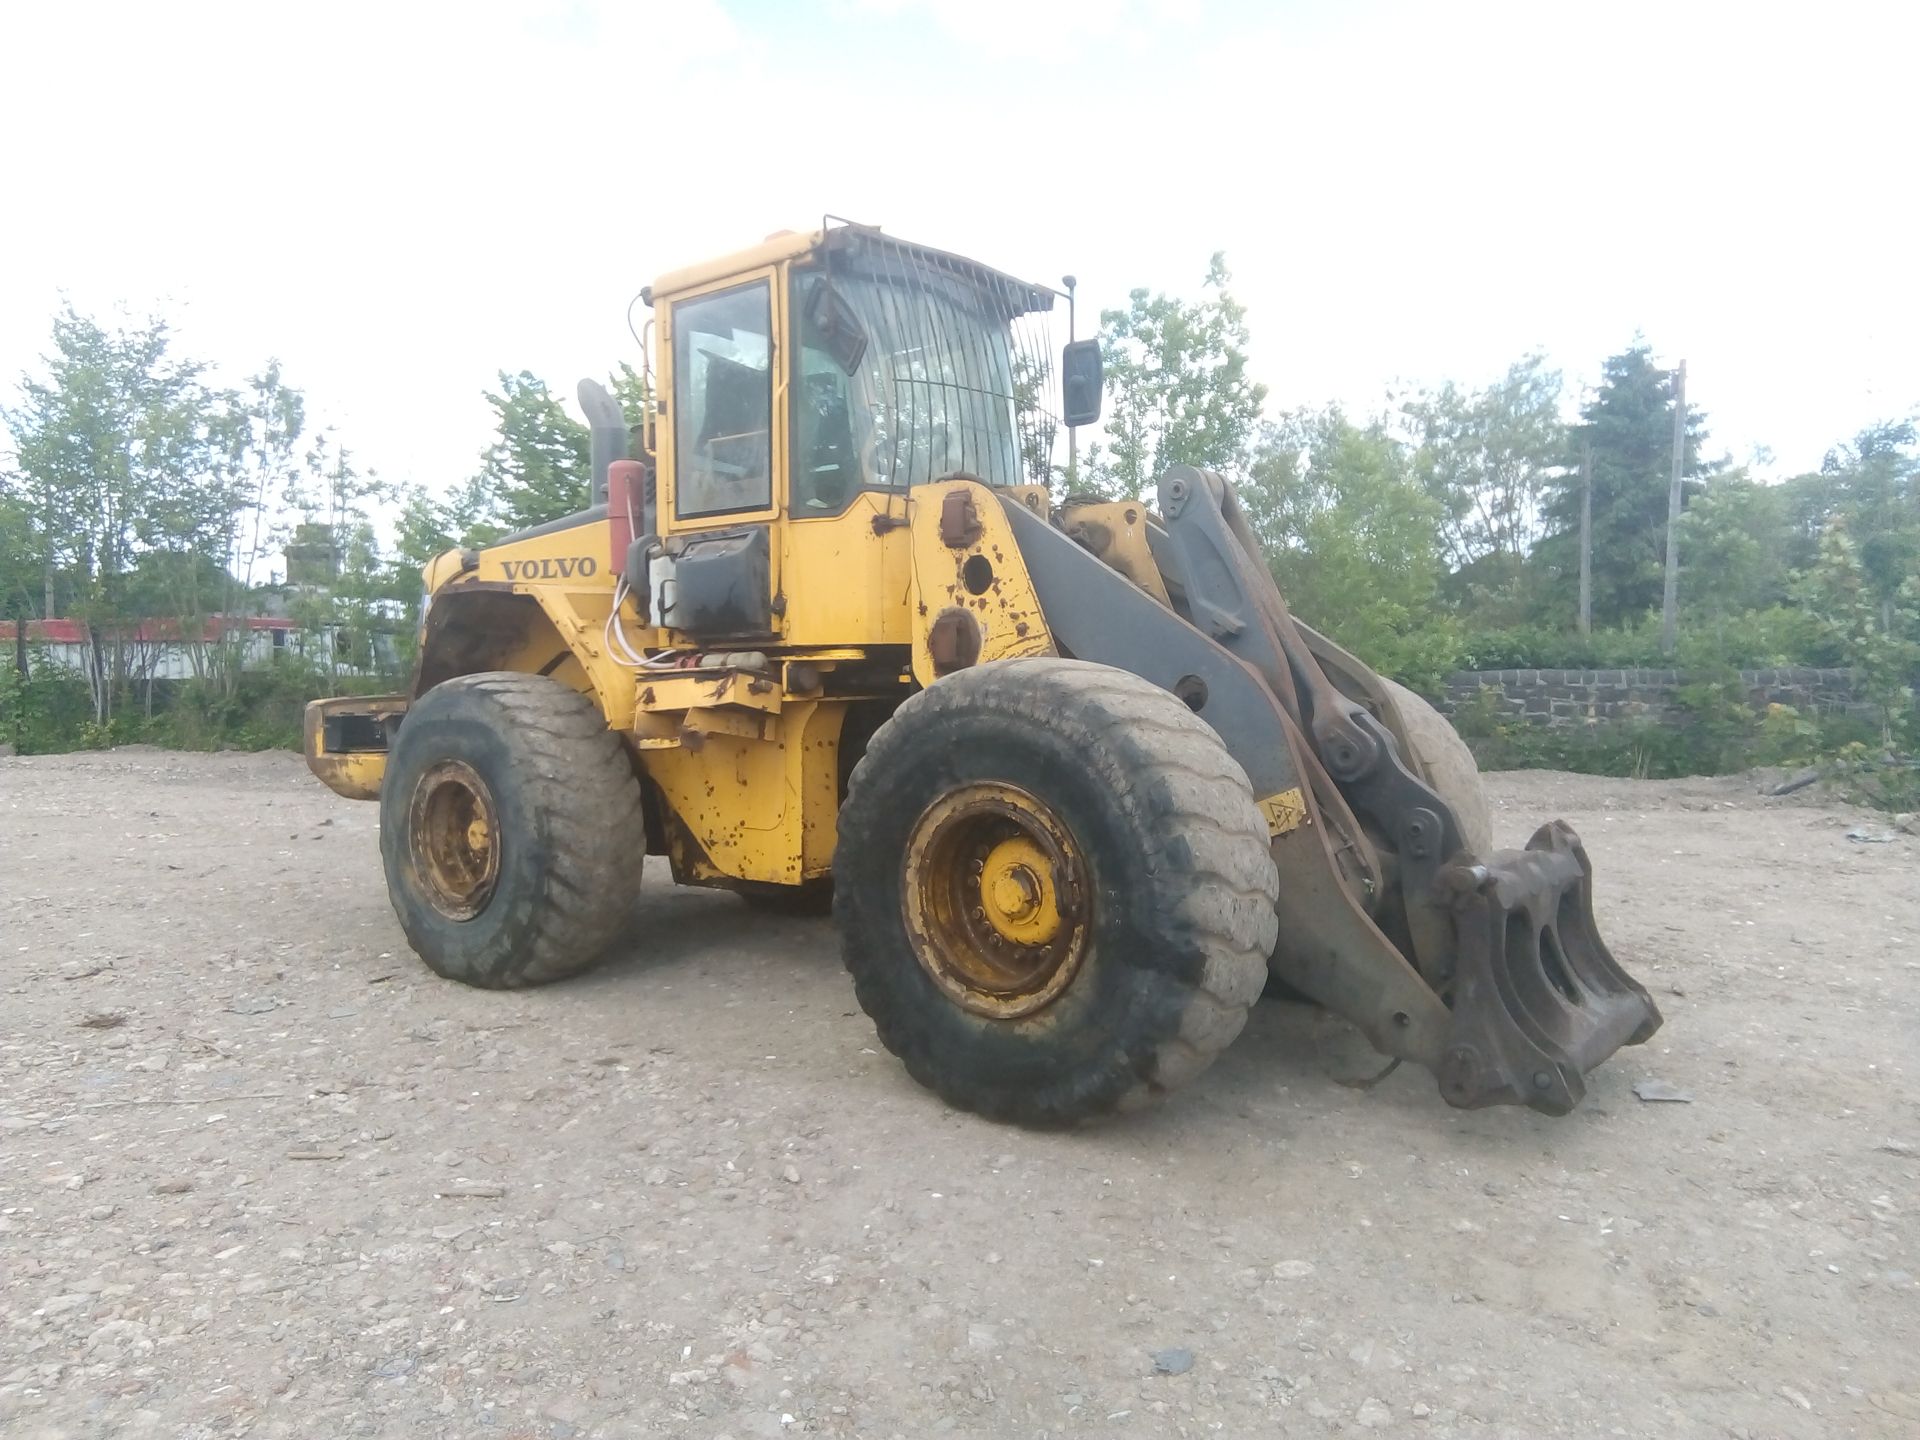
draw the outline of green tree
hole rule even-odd
[[[1250,522],[1264,544],[1276,581],[1296,613],[1373,665],[1412,686],[1431,691],[1454,662],[1457,636],[1440,600],[1442,506],[1416,478],[1408,448],[1396,441],[1383,421],[1356,426],[1336,407],[1292,413],[1264,431],[1241,497]]]
[[[631,429],[638,430],[645,425],[651,404],[652,388],[649,376],[637,370],[629,363],[622,360],[609,378],[609,391],[622,406]],[[638,453],[637,443],[633,453]]]
[[[1481,390],[1468,390],[1449,382],[1435,390],[1417,394],[1401,406],[1415,447],[1412,462],[1415,477],[1440,506],[1441,536],[1449,566],[1457,571],[1494,556],[1516,565],[1524,558],[1538,533],[1540,507],[1550,485],[1564,470],[1568,432],[1559,412],[1563,377],[1535,353],[1516,361],[1499,381]]]
[[[1738,470],[1714,477],[1702,487],[1680,520],[1681,589],[1684,615],[1720,618],[1779,605],[1788,598],[1790,521],[1785,490],[1756,482]]]
[[[1821,475],[1829,484],[1827,499],[1830,514],[1843,518],[1856,541],[1859,562],[1873,600],[1880,608],[1883,628],[1890,627],[1899,592],[1920,570],[1920,450],[1916,450],[1916,426],[1912,420],[1877,424],[1862,431],[1849,443],[1834,447],[1823,460]]]
[[[172,354],[168,327],[156,319],[128,329],[108,330],[66,304],[53,321],[53,352],[44,358],[45,374],[22,377],[20,405],[4,412],[22,482],[16,487],[42,548],[43,610],[53,612],[57,574],[64,573],[72,613],[87,627],[87,674],[97,723],[105,726],[128,679],[126,625],[130,618],[127,578],[145,548],[209,551],[220,528],[217,516],[230,499],[221,473],[217,442],[222,404],[203,381],[204,366]]]
[[[396,553],[400,560],[416,569],[450,548],[489,545],[506,533],[506,527],[497,517],[496,498],[486,492],[482,479],[474,477],[456,486],[448,495],[439,498],[418,485],[403,486],[398,492],[399,510],[396,526]]]
[[[303,394],[286,384],[276,360],[236,391],[209,392],[204,417],[211,459],[203,473],[178,474],[159,490],[140,537],[145,547],[139,615],[164,617],[173,623],[196,678],[212,690],[211,701],[224,705],[236,697],[252,636],[246,618],[255,608],[255,580],[262,558],[283,541],[283,516],[301,481],[300,441],[306,424]]]
[[[1737,686],[1736,666],[1832,662],[1834,646],[1793,602],[1794,498],[1787,486],[1757,483],[1737,469],[1709,477],[1679,521],[1681,667],[1701,674],[1717,667],[1729,692]],[[1743,691],[1737,705],[1747,705]]]
[[[1893,595],[1883,600],[1845,523],[1836,521],[1823,535],[1816,563],[1795,582],[1797,596],[1858,675],[1862,689],[1876,710],[1884,743],[1916,739],[1912,681],[1920,660],[1920,578],[1908,577]]]
[[[489,545],[509,532],[554,520],[583,509],[589,500],[590,438],[588,426],[572,417],[543,380],[523,371],[500,373],[500,388],[485,395],[495,414],[496,432],[476,474],[440,495],[415,484],[398,488],[397,553],[402,561],[417,567],[451,547]],[[609,387],[636,432],[645,425],[651,393],[649,378],[623,361],[609,378]]]
[[[1246,312],[1227,289],[1230,276],[1221,253],[1212,256],[1201,300],[1191,302],[1141,289],[1132,291],[1127,308],[1102,312],[1101,334],[1108,398],[1104,450],[1090,453],[1083,474],[1087,488],[1118,497],[1140,498],[1173,465],[1186,464],[1233,472],[1245,470],[1267,388],[1248,377]]]
[[[300,444],[306,432],[305,398],[301,392],[285,384],[277,359],[249,379],[242,390],[228,398],[228,412],[220,432],[225,462],[236,482],[239,500],[228,541],[228,569],[242,589],[253,586],[260,562],[283,537],[277,522],[289,494],[299,486],[302,470]]]
[[[1014,405],[1021,457],[1021,477],[1025,484],[1044,484],[1054,488],[1066,478],[1065,467],[1055,462],[1054,455],[1060,423],[1048,410],[1046,400],[1053,382],[1053,359],[1045,353],[1019,348],[1013,355],[1011,367]]]
[[[1594,625],[1613,626],[1638,618],[1659,605],[1662,591],[1673,432],[1674,373],[1657,368],[1644,341],[1605,361],[1601,385],[1570,436],[1569,467],[1550,491],[1543,509],[1549,533],[1536,548],[1536,558],[1554,580],[1555,620],[1571,621],[1579,562],[1581,483],[1578,465],[1582,444],[1592,444],[1592,588]],[[1682,476],[1698,478],[1714,468],[1702,462],[1701,449],[1707,436],[1703,414],[1688,406]]]
[[[1412,464],[1416,479],[1439,506],[1442,550],[1449,572],[1442,589],[1450,604],[1484,624],[1512,625],[1530,618],[1539,598],[1527,557],[1539,534],[1541,504],[1566,464],[1567,427],[1560,414],[1562,378],[1537,354],[1517,360],[1496,383],[1477,390],[1449,383],[1413,395],[1399,406],[1400,428],[1413,448]]]
[[[483,454],[475,483],[494,505],[494,514],[509,531],[529,527],[581,510],[587,504],[590,474],[588,426],[572,417],[543,381],[528,372],[501,372],[499,390],[485,395],[496,416],[496,438]]]
[[[1786,530],[1784,560],[1790,572],[1802,571],[1812,566],[1817,557],[1822,536],[1827,526],[1842,513],[1834,477],[1817,471],[1786,479],[1778,485]]]
[[[292,616],[302,625],[301,647],[307,658],[335,684],[343,673],[380,674],[394,671],[411,635],[411,612],[419,590],[418,572],[382,552],[372,517],[392,496],[376,472],[362,469],[330,433],[315,437],[305,463],[306,482],[291,497],[305,519],[299,530],[310,548],[324,552],[324,560],[307,574],[316,577],[293,586]]]
[[[0,470],[0,616],[15,622],[15,642],[10,655],[0,657],[0,666],[13,665],[23,682],[28,672],[28,643],[26,623],[33,616],[35,603],[42,581],[40,557],[43,547],[34,532],[29,507],[20,494],[18,476]]]

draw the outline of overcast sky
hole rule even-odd
[[[1778,474],[1814,466],[1832,442],[1920,405],[1916,75],[1920,7],[1909,3],[1371,3],[1367,0],[522,0],[89,4],[79,0],[0,0],[0,395],[43,349],[61,292],[94,313],[158,311],[233,380],[272,356],[365,464],[439,488],[469,473],[489,431],[482,391],[499,368],[535,370],[561,391],[635,353],[623,318],[633,293],[663,271],[840,213],[1045,281],[1074,271],[1087,306],[1119,304],[1134,285],[1194,293],[1213,250],[1226,250],[1273,410],[1335,398],[1364,413],[1396,382],[1485,381],[1535,347],[1581,384],[1640,331],[1666,364],[1682,356],[1717,445],[1743,461],[1764,445]]]

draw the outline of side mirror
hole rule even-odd
[[[1070,342],[1063,348],[1061,362],[1063,419],[1069,427],[1091,424],[1101,418],[1103,397],[1103,360],[1099,342],[1096,338]]]
[[[858,319],[846,301],[825,277],[815,280],[807,303],[806,316],[814,337],[847,375],[854,375],[869,343]]]

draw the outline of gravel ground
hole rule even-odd
[[[1789,1437],[1920,1436],[1920,1041],[1920,840],[1849,841],[1863,817],[1812,799],[1763,800],[1742,780],[1645,783],[1548,774],[1492,776],[1499,840],[1517,844],[1538,820],[1565,814],[1595,852],[1603,929],[1667,1012],[1662,1034],[1599,1071],[1575,1117],[1448,1110],[1425,1074],[1405,1066],[1370,1091],[1340,1085],[1380,1068],[1346,1025],[1305,1007],[1265,1003],[1227,1057],[1190,1091],[1149,1114],[1066,1136],[1013,1131],[945,1110],[878,1048],[840,970],[828,921],[759,919],[730,896],[678,891],[650,872],[626,955],[592,976],[532,994],[484,994],[434,980],[406,951],[382,889],[373,807],[336,800],[291,757],[126,752],[0,761],[0,1426],[4,1436],[853,1436],[1288,1435]],[[1641,1103],[1631,1085],[1649,1077],[1680,1088],[1692,1103]]]

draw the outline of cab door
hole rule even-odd
[[[663,539],[670,567],[655,622],[702,640],[772,639],[780,629],[778,547],[771,532],[785,488],[786,448],[780,267],[767,267],[675,297],[668,303],[662,357],[670,408],[661,458]]]

